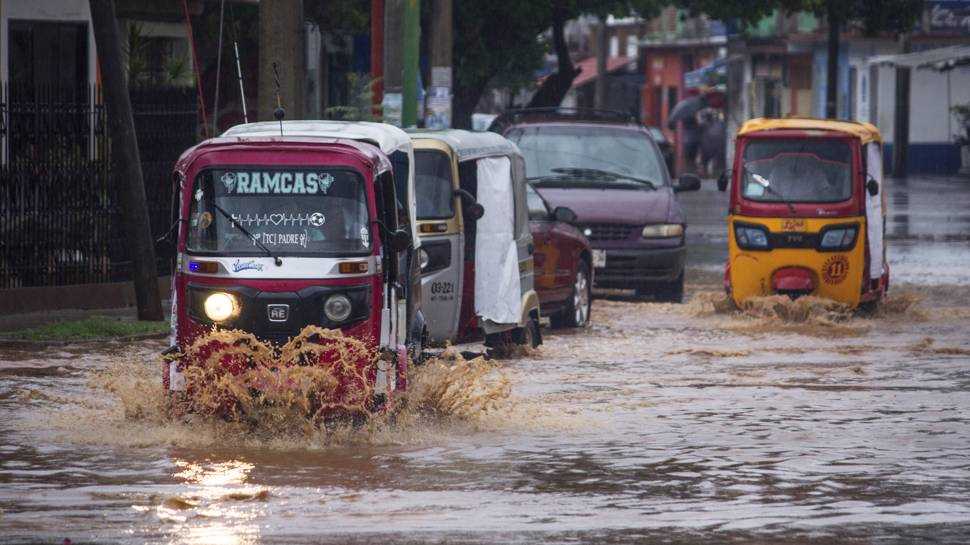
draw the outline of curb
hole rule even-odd
[[[98,344],[116,342],[134,342],[153,339],[162,339],[169,336],[169,332],[163,332],[161,333],[149,333],[119,337],[110,337],[90,339],[68,340],[29,340],[0,336],[0,348],[15,349],[27,349],[46,348],[73,345],[81,345]]]

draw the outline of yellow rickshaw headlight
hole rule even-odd
[[[734,227],[736,244],[742,249],[747,250],[769,250],[768,232],[763,228],[754,226],[735,224]]]
[[[238,314],[239,307],[235,297],[229,293],[221,292],[216,292],[209,295],[204,302],[204,310],[207,317],[213,321],[218,322],[224,321]]]
[[[819,250],[835,251],[851,249],[854,245],[856,239],[857,229],[855,226],[844,226],[840,227],[827,229],[822,232],[819,244]]]

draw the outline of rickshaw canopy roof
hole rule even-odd
[[[320,120],[291,120],[282,122],[282,137],[329,137],[371,142],[388,155],[395,151],[407,152],[412,149],[411,141],[407,134],[399,128],[384,123]],[[277,120],[236,125],[225,131],[222,137],[265,137],[281,135],[280,124]]]
[[[845,121],[809,118],[791,117],[793,118],[757,118],[745,122],[738,132],[738,135],[744,135],[756,132],[776,130],[817,130],[837,132],[851,135],[859,139],[863,145],[872,142],[881,142],[881,136],[879,131],[873,124],[850,121]]]
[[[508,139],[494,132],[476,132],[459,129],[448,129],[444,130],[414,130],[408,131],[412,139],[417,140],[425,139],[440,141],[450,147],[457,157],[459,162],[478,159],[485,157],[521,155],[518,147]]]
[[[377,173],[391,171],[391,165],[388,157],[374,145],[356,140],[351,140],[338,138],[306,137],[286,136],[286,137],[262,135],[257,137],[250,137],[243,139],[235,138],[217,137],[206,140],[184,152],[176,164],[176,170],[185,171],[190,163],[207,152],[214,151],[238,151],[242,152],[255,151],[254,146],[277,143],[287,145],[309,144],[315,146],[325,146],[342,153],[350,153],[371,164]]]

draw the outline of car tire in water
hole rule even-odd
[[[573,284],[573,288],[569,298],[563,310],[550,316],[550,326],[555,329],[566,327],[570,328],[585,327],[589,322],[591,312],[592,296],[592,289],[589,272],[589,265],[584,261],[580,261]]]

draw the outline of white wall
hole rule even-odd
[[[0,50],[5,51],[0,56],[0,82],[7,82],[9,73],[8,58],[6,52],[8,41],[8,20],[15,19],[62,21],[80,21],[88,24],[88,81],[94,83],[96,76],[96,53],[94,37],[91,27],[89,5],[88,0],[0,0]]]
[[[964,65],[949,72],[939,72],[929,69],[915,69],[911,71],[910,104],[910,143],[931,143],[952,142],[954,134],[958,131],[958,124],[949,107],[959,104],[970,103],[970,67]],[[888,66],[879,66],[878,73],[877,99],[878,109],[876,123],[886,143],[891,143],[893,139],[893,119],[895,103],[895,68]]]

